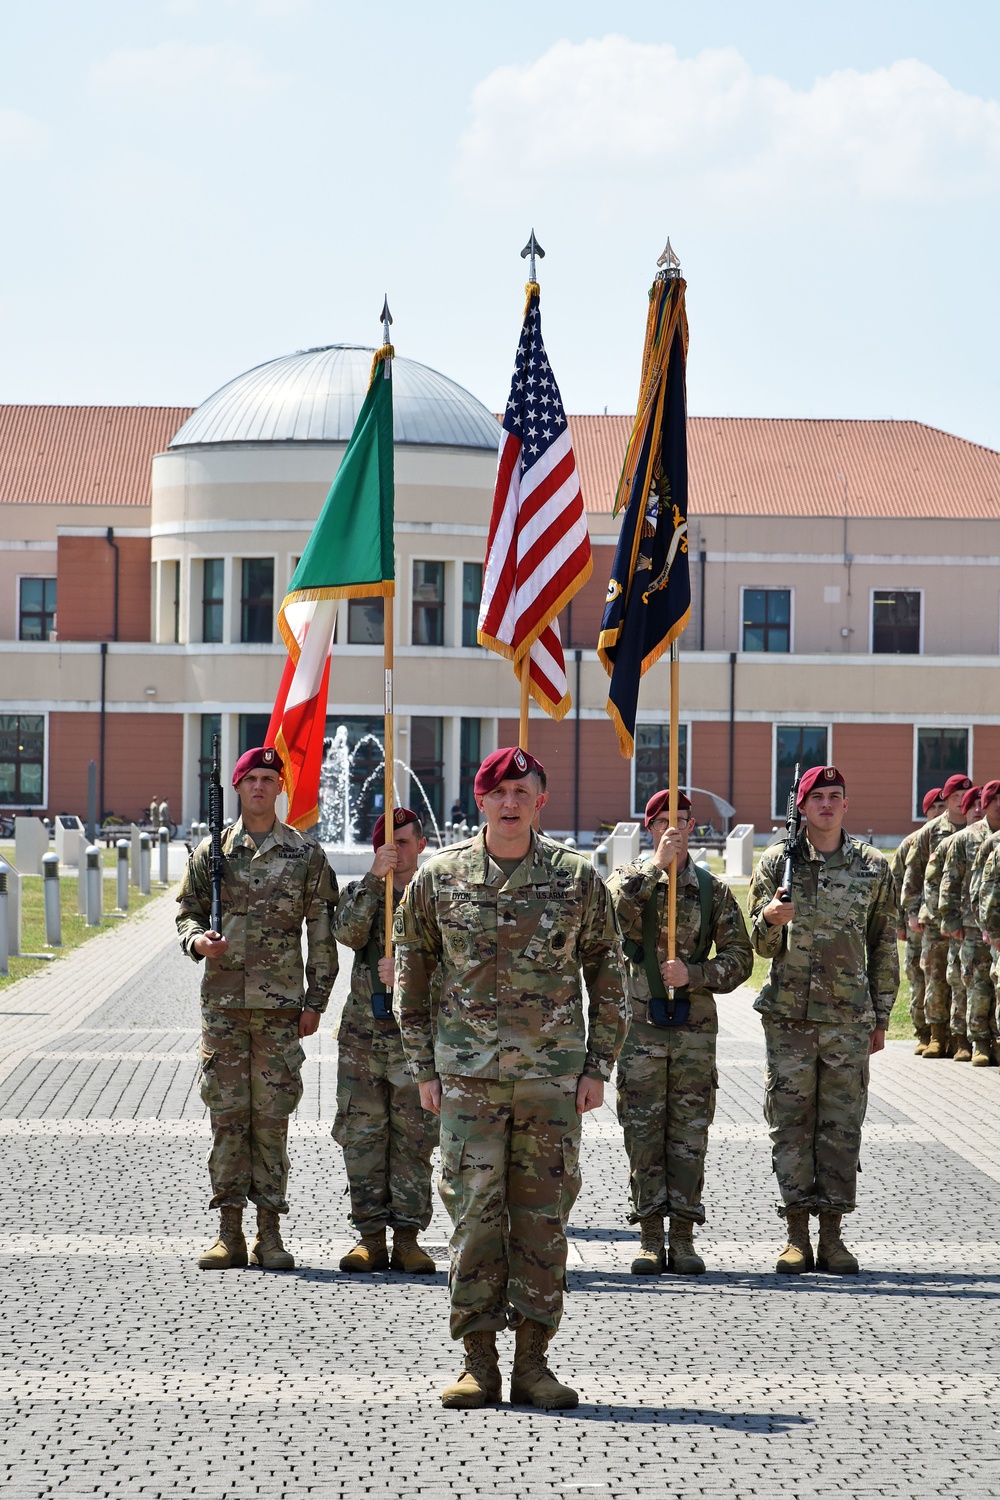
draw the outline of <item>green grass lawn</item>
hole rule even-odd
[[[9,975],[0,977],[0,990],[28,975],[47,968],[51,960],[23,956],[29,953],[49,953],[56,960],[93,936],[121,923],[126,918],[109,916],[108,911],[115,898],[114,882],[104,881],[104,913],[100,927],[88,927],[84,916],[77,912],[78,880],[74,875],[59,878],[60,892],[62,947],[53,949],[45,949],[45,934],[43,880],[39,877],[25,877],[22,881],[22,955],[9,957]],[[133,886],[129,893],[129,917],[142,909],[155,896],[143,897]]]

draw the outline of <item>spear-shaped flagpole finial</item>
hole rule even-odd
[[[544,258],[545,252],[538,242],[533,227],[528,242],[521,252],[521,258],[529,258],[529,280],[533,283],[536,279],[536,258]]]
[[[681,275],[680,262],[678,257],[672,247],[669,236],[663,252],[656,262],[661,269],[658,274],[658,279],[665,280],[676,279]]]
[[[393,320],[390,312],[386,294],[380,316],[383,327],[383,343],[388,344],[391,342],[390,329]]]

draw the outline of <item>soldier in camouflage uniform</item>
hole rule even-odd
[[[301,1097],[302,1038],[316,1032],[339,968],[331,921],[338,896],[337,881],[320,846],[275,818],[274,806],[282,785],[282,762],[272,747],[246,751],[232,773],[242,815],[223,835],[222,934],[211,930],[210,840],[203,840],[190,858],[178,898],[177,926],[183,950],[196,962],[206,962],[202,982],[201,1097],[210,1110],[213,1143],[208,1162],[212,1188],[210,1207],[221,1209],[219,1240],[198,1259],[202,1269],[224,1269],[249,1263],[241,1216],[248,1199],[257,1205],[257,1235],[249,1261],[266,1269],[291,1269],[295,1262],[281,1241],[279,1214],[287,1212],[287,1124]],[[309,951],[304,984],[301,938],[304,922]]]
[[[641,1249],[631,1268],[634,1274],[657,1274],[666,1267],[679,1274],[702,1274],[706,1268],[693,1243],[693,1225],[706,1222],[702,1198],[708,1131],[714,1115],[718,1076],[715,1064],[718,1018],[714,994],[731,992],[752,974],[753,954],[742,913],[727,886],[704,871],[698,873],[688,857],[691,801],[679,792],[677,828],[670,828],[668,791],[662,789],[646,803],[645,824],[655,842],[651,856],[612,873],[608,885],[623,942],[631,1019],[617,1067],[618,1114],[629,1159],[629,1220],[641,1226]],[[691,1010],[682,1025],[655,1024],[648,962],[653,962],[662,979],[658,994],[667,986],[688,988]],[[667,959],[667,895],[674,861],[678,869],[675,959]],[[648,960],[644,947],[644,916],[648,902],[654,902],[655,951]],[[701,880],[710,892],[708,919],[703,930]],[[664,1216],[669,1216],[669,1237],[665,1248]]]
[[[415,871],[426,843],[418,815],[408,808],[395,808],[393,816],[394,843],[386,844],[384,814],[378,818],[373,831],[374,863],[365,877],[347,886],[338,905],[334,930],[337,941],[355,950],[350,994],[338,1023],[338,1108],[332,1136],[343,1149],[351,1199],[351,1218],[361,1240],[340,1262],[341,1271],[371,1272],[390,1268],[385,1231],[393,1226],[392,1270],[433,1275],[436,1263],[418,1245],[417,1235],[431,1220],[431,1158],[438,1134],[436,1117],[421,1108],[418,1086],[406,1063],[397,1024],[391,1011],[392,960],[385,957],[385,878],[392,872],[394,911]]]
[[[961,812],[965,826],[959,833],[949,835],[940,842],[929,859],[925,873],[924,900],[919,915],[921,920],[932,922],[948,942],[946,977],[951,997],[949,1023],[949,1054],[955,1061],[968,1062],[972,1056],[969,1040],[967,996],[961,960],[962,929],[952,930],[943,922],[940,907],[941,888],[947,859],[956,840],[963,836],[980,818],[979,802],[981,787],[973,786],[962,797]]]
[[[921,1056],[930,1040],[929,1026],[925,1019],[924,1006],[925,983],[920,963],[922,936],[920,932],[903,924],[897,931],[897,940],[905,945],[904,964],[910,990],[910,1014],[917,1040],[915,1053]],[[890,866],[896,886],[897,897],[900,901],[907,856],[920,831],[918,827],[905,836],[890,859]],[[922,800],[922,809],[926,821],[934,820],[943,810],[940,786],[928,791]]]
[[[841,1215],[854,1210],[862,1123],[866,1111],[870,1054],[883,1049],[886,1028],[898,987],[899,971],[895,934],[899,919],[895,885],[887,862],[877,850],[852,838],[842,828],[848,806],[843,778],[835,767],[813,767],[802,776],[797,799],[805,822],[797,844],[790,901],[783,901],[784,846],[776,843],[763,854],[752,879],[748,903],[753,947],[772,964],[755,1007],[762,1013],[767,1053],[764,1114],[770,1129],[773,1165],[783,1200],[778,1213],[786,1218],[788,1241],[776,1265],[778,1273],[797,1274],[814,1268],[808,1215],[819,1214],[818,1269],[837,1274],[857,1274],[858,1263],[841,1238]]]
[[[980,790],[979,803],[982,816],[965,830],[942,844],[947,850],[938,903],[938,916],[941,928],[960,944],[960,959],[967,1000],[968,1034],[973,1047],[972,1066],[989,1066],[994,1060],[994,1049],[997,1038],[995,993],[990,973],[990,948],[983,938],[977,910],[973,902],[972,883],[978,854],[992,834],[1000,828],[1000,781],[991,781]]]
[[[1000,1029],[1000,831],[989,835],[981,845],[974,862],[970,886],[970,901],[978,916],[983,938],[990,945],[991,959],[990,976],[997,1002],[992,1014],[991,1023],[994,1034]],[[1000,1041],[996,1041],[993,1048],[995,1060],[1000,1064]]]
[[[575,1407],[579,1398],[548,1370],[544,1351],[561,1318],[567,1252],[565,1227],[580,1186],[579,1157],[582,1113],[599,1106],[625,1033],[624,979],[610,899],[590,860],[531,829],[542,796],[535,758],[513,747],[489,755],[476,775],[475,798],[486,825],[476,836],[429,859],[413,879],[395,918],[396,975],[395,1012],[424,1106],[441,1115],[441,1195],[454,1224],[449,1281],[452,1337],[465,1341],[465,1369],[441,1397],[446,1406],[479,1407],[502,1399],[495,1333],[510,1326],[517,1330],[510,1399],[543,1408]],[[441,987],[436,1025],[432,1013],[432,976],[439,968]],[[589,1003],[586,1024],[581,969]]]
[[[967,776],[953,775],[941,789],[946,811],[920,829],[908,852],[901,895],[901,904],[910,930],[921,934],[921,966],[925,979],[924,1011],[930,1038],[922,1054],[924,1058],[934,1059],[949,1056],[951,993],[947,979],[948,939],[943,937],[935,921],[924,921],[921,915],[927,866],[931,856],[942,839],[960,831],[965,825],[961,810],[962,797],[973,785]]]

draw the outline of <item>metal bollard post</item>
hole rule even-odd
[[[117,841],[117,909],[123,912],[127,911],[129,906],[129,876],[130,844],[129,840],[122,838]]]
[[[140,893],[144,895],[151,895],[151,836],[144,832],[140,837],[140,876],[139,883]]]
[[[161,825],[158,832],[159,852],[159,882],[163,885],[169,885],[169,848],[170,834],[168,828]]]
[[[0,868],[0,975],[7,975],[9,971],[8,948],[8,905],[7,868],[4,863]]]
[[[86,921],[88,926],[93,927],[100,926],[102,918],[103,876],[100,847],[91,844],[86,851],[87,875],[87,906]]]
[[[46,946],[51,947],[61,946],[61,912],[58,856],[53,852],[44,855],[42,859],[43,873],[43,887],[46,942]]]

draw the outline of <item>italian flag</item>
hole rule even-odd
[[[289,806],[287,822],[301,830],[318,822],[319,785],[325,732],[331,652],[338,602],[343,597],[392,596],[394,592],[393,518],[394,514],[392,345],[376,350],[369,387],[350,440],[319,517],[278,613],[277,624],[289,653],[269,725],[265,744],[274,746],[282,757]]]

